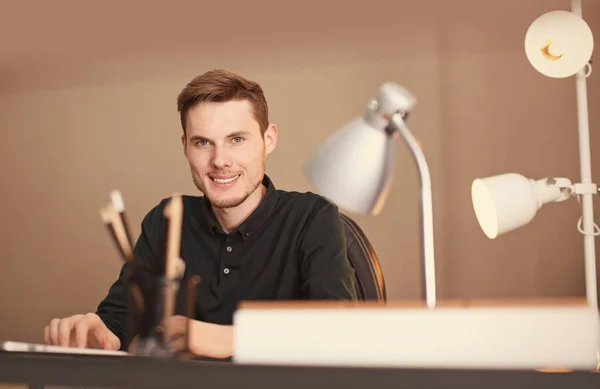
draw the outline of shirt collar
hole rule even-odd
[[[259,205],[241,225],[237,229],[237,231],[241,236],[245,240],[263,226],[272,213],[277,202],[277,192],[275,187],[270,178],[265,173],[262,183],[267,189],[265,195]],[[213,233],[222,233],[221,227],[215,217],[210,203],[206,197],[204,198],[202,210],[202,214],[207,224],[208,229]]]

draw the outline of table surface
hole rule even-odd
[[[158,360],[144,357],[122,356],[104,356],[0,352],[0,383],[34,384],[115,388],[173,388],[194,386],[228,388],[253,387],[264,389],[364,388],[403,388],[460,389],[479,388],[492,389],[543,388],[600,389],[600,374],[589,372],[552,373],[531,371],[482,370],[373,368],[245,365],[227,362]]]

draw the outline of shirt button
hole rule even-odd
[[[229,274],[229,272],[230,272],[228,268],[224,268],[223,272],[225,273],[223,274]]]
[[[232,250],[232,247],[230,246],[229,246],[225,249],[229,252],[233,251]]]

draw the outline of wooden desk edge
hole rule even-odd
[[[317,309],[350,308],[362,309],[366,308],[370,309],[403,308],[409,309],[420,308],[427,308],[426,301],[408,300],[397,300],[385,302],[367,301],[355,301],[305,300],[299,301],[243,301],[238,304],[238,310],[247,309]],[[574,298],[522,299],[488,299],[466,300],[439,300],[436,304],[436,308],[471,308],[478,307],[492,308],[555,307],[582,307],[589,306],[585,298],[573,297]]]

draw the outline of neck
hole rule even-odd
[[[261,184],[245,201],[236,207],[228,208],[212,208],[216,219],[225,233],[229,233],[237,228],[256,210],[266,193],[266,187]]]

